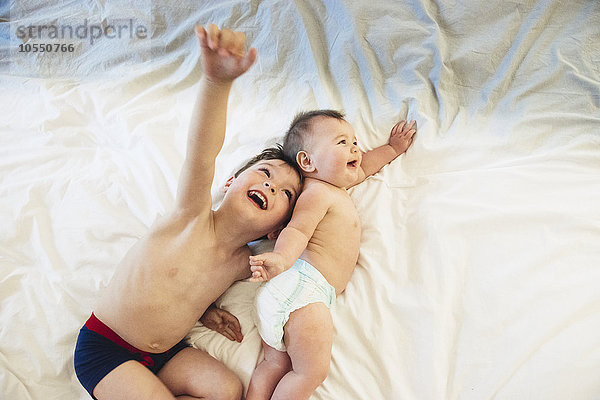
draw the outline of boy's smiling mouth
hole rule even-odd
[[[251,190],[247,192],[247,197],[259,208],[263,210],[266,210],[268,205],[268,201],[266,196],[262,192],[255,190]]]

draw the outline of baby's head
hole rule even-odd
[[[334,110],[316,110],[299,113],[293,120],[285,136],[283,150],[287,159],[293,160],[302,171],[305,177],[318,179],[339,187],[347,187],[356,182],[359,176],[359,169],[362,158],[362,154],[358,148],[354,131],[352,127],[344,118],[343,114]]]

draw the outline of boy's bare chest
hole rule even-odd
[[[227,252],[222,249],[222,244],[205,235],[193,235],[181,241],[180,245],[173,249],[170,259],[177,262],[175,263],[163,260],[170,265],[166,272],[166,279],[173,278],[176,284],[187,285],[202,284],[210,293],[213,289],[222,292],[243,274],[244,270],[249,268],[248,262],[249,250],[240,249],[234,252]],[[168,273],[177,269],[178,275]]]
[[[248,260],[249,250],[240,249],[232,253],[223,251],[224,246],[202,230],[177,231],[173,230],[151,235],[141,243],[138,249],[132,249],[132,254],[128,254],[126,263],[133,270],[130,279],[138,282],[138,287],[143,286],[150,292],[161,292],[163,297],[179,297],[179,301],[187,302],[192,306],[196,303],[201,307],[207,302],[212,302],[247,270],[249,271]]]

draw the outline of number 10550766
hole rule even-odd
[[[45,52],[49,53],[54,52],[74,52],[74,44],[44,43],[23,43],[19,45],[19,52],[28,52],[26,53],[35,52]]]

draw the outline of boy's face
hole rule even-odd
[[[261,160],[244,171],[236,178],[230,180],[226,186],[226,198],[235,205],[236,209],[244,216],[244,222],[252,224],[252,229],[262,232],[261,236],[281,228],[291,215],[296,200],[301,191],[301,184],[300,177],[294,168],[281,159]]]
[[[359,169],[362,159],[362,154],[357,146],[357,140],[352,126],[346,121],[328,117],[317,117],[312,121],[311,134],[306,151],[315,169],[313,174],[306,174],[339,187],[346,187],[356,182],[359,176]]]

